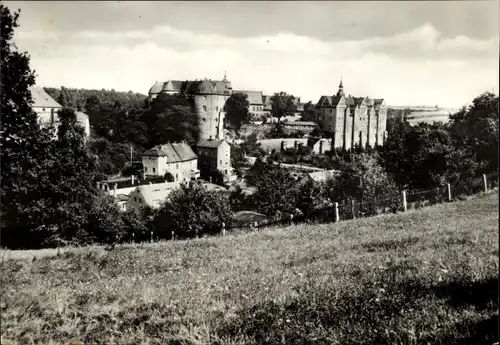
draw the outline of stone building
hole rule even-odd
[[[40,86],[31,86],[29,89],[33,100],[32,107],[33,111],[37,114],[39,125],[43,128],[49,128],[51,127],[55,128],[54,137],[57,137],[57,129],[61,123],[58,113],[63,107],[57,102]],[[89,116],[81,112],[76,112],[77,123],[84,128],[86,138],[90,135],[90,131]]]
[[[143,153],[142,160],[145,176],[164,176],[168,171],[174,178],[174,182],[186,182],[198,179],[200,175],[198,168],[198,158],[187,143],[183,142],[181,143],[168,143],[163,145],[159,145]]]
[[[186,97],[192,106],[195,113],[199,117],[200,135],[200,139],[208,139],[211,137],[215,139],[224,139],[224,126],[225,114],[224,107],[227,100],[232,92],[232,87],[230,82],[225,75],[222,81],[203,79],[205,80],[185,81],[171,80],[164,82],[157,82],[149,89],[148,96],[150,101],[154,100],[159,94],[180,95]]]
[[[216,140],[212,139],[202,139],[197,145],[197,151],[200,170],[211,168],[219,170],[224,176],[224,180],[231,180],[233,177],[231,163],[231,146],[226,140],[220,139]]]
[[[322,130],[331,134],[333,139],[333,146],[336,148],[342,147],[346,149],[350,149],[356,145],[361,145],[362,147],[383,145],[386,137],[387,107],[384,99],[374,99],[366,97],[357,97],[345,96],[343,89],[342,80],[339,86],[339,90],[335,96],[322,96],[316,105],[316,121]]]

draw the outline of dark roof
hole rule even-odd
[[[151,149],[144,152],[143,156],[166,156],[169,163],[185,161],[195,159],[197,159],[197,156],[189,146],[187,143],[166,143],[168,144],[159,145]]]
[[[223,139],[213,140],[206,139],[202,139],[197,143],[197,147],[210,148],[218,148],[224,141]]]
[[[175,80],[171,80],[164,82],[157,82],[149,89],[149,94],[157,94],[163,92],[176,92],[183,95],[198,94],[212,94],[229,95],[231,86],[229,82],[220,81],[212,80],[204,79],[206,80],[185,81]]]
[[[336,107],[342,98],[342,96],[322,96],[318,102],[317,105],[319,106],[323,106]]]

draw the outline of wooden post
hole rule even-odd
[[[355,201],[353,198],[351,201],[351,211],[353,219],[357,218],[356,217],[355,212]]]
[[[151,236],[150,241],[152,244],[153,240],[153,231],[151,231]]]
[[[449,200],[451,203],[452,199],[451,190],[451,186],[449,182],[447,185],[448,198],[448,202]]]
[[[132,233],[132,243],[136,242],[135,241],[135,233]]]
[[[336,202],[334,203],[335,217],[335,222],[339,222],[339,213],[338,202]]]
[[[406,192],[404,189],[402,193],[403,201],[403,206],[404,212],[407,212],[407,207]]]
[[[487,183],[487,179],[486,174],[483,174],[483,175],[484,191],[487,192],[488,190]]]

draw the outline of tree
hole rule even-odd
[[[475,160],[481,165],[480,172],[498,171],[498,135],[499,117],[498,113],[499,105],[499,97],[489,92],[485,92],[474,99],[470,108],[463,108],[457,113],[450,117],[451,132],[454,140],[457,147],[466,148],[475,156]]]
[[[168,182],[174,182],[175,180],[174,176],[169,172],[167,171],[164,176],[165,180]]]
[[[272,109],[271,114],[278,119],[278,126],[281,122],[281,118],[285,116],[290,116],[294,114],[296,110],[296,107],[294,101],[295,97],[284,92],[279,93],[275,93],[271,98],[272,105]]]
[[[191,183],[189,186],[183,185],[178,189],[173,191],[158,211],[154,221],[155,232],[164,238],[170,238],[171,231],[174,231],[177,238],[191,238],[198,237],[205,234],[215,234],[220,232],[222,228],[222,223],[229,224],[231,220],[231,213],[228,198],[223,194],[206,190],[201,184]]]
[[[315,105],[310,101],[304,105],[304,109],[301,117],[301,121],[311,121],[316,122],[316,112]]]
[[[19,12],[12,13],[4,4],[0,2],[0,11],[2,27],[0,31],[1,42],[0,61],[0,68],[2,75],[0,79],[0,105],[2,114],[0,124],[0,159],[1,163],[0,174],[1,215],[0,213],[2,242],[6,240],[26,240],[23,225],[31,220],[25,216],[32,195],[37,188],[38,182],[39,160],[47,154],[46,148],[50,143],[51,133],[47,130],[41,130],[37,122],[37,116],[31,108],[32,99],[29,87],[35,84],[34,72],[31,71],[29,64],[30,59],[28,54],[19,52],[11,42],[15,30],[18,26]]]
[[[275,216],[287,213],[292,214],[296,214],[296,205],[297,191],[296,182],[289,172],[276,165],[265,163],[258,159],[254,165],[248,171],[246,178],[249,184],[257,187],[258,191],[249,198],[249,205],[259,212],[268,215]]]
[[[194,112],[191,106],[184,97],[173,95],[160,94],[152,103],[150,109],[144,113],[142,120],[148,128],[149,146],[153,146],[170,142],[186,141],[191,145],[195,145],[199,140],[199,121],[198,117]]]
[[[334,189],[330,191],[330,200],[345,200],[351,198],[362,200],[385,196],[394,194],[397,190],[396,186],[380,164],[378,154],[373,154],[363,153],[361,154],[351,154],[350,161],[345,161],[341,163],[340,171],[340,175],[335,181],[335,185]]]
[[[241,125],[249,122],[250,116],[248,111],[249,107],[248,95],[243,93],[236,92],[231,95],[226,102],[225,107],[226,114],[226,118],[228,122],[233,129],[237,131],[241,128]]]
[[[319,183],[312,180],[306,180],[299,188],[297,199],[297,208],[301,211],[305,218],[309,218],[314,212],[317,208],[327,203],[328,201],[325,195],[325,191],[323,183]]]

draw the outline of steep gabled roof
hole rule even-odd
[[[233,93],[242,93],[247,95],[249,104],[251,105],[254,104],[260,105],[264,104],[264,97],[266,96],[263,96],[262,91],[255,91],[237,90],[233,90]]]
[[[342,98],[342,96],[321,96],[320,100],[318,101],[317,106],[319,106],[336,107],[341,100]]]
[[[217,148],[226,140],[222,139],[214,140],[202,139],[197,143],[197,147],[208,148]]]
[[[167,156],[167,162],[170,163],[180,162],[190,160],[197,159],[197,156],[189,146],[187,143],[166,143],[168,144],[159,145],[151,149],[144,152],[143,156]]]
[[[41,108],[62,108],[62,106],[58,103],[47,93],[45,91],[42,87],[38,86],[32,86],[28,88],[30,92],[33,100],[33,104],[32,107]]]

